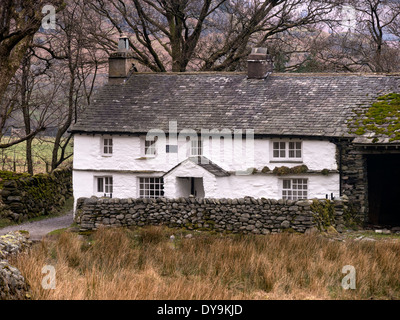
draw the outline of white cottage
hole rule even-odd
[[[249,57],[248,73],[139,73],[131,71],[132,60],[122,37],[120,49],[110,57],[110,81],[102,89],[72,129],[74,136],[74,166],[73,177],[75,198],[98,196],[125,198],[162,197],[172,198],[194,196],[201,198],[239,198],[247,196],[278,199],[339,198],[343,193],[361,200],[364,212],[369,203],[353,192],[360,181],[350,175],[354,167],[343,156],[344,149],[352,145],[355,135],[349,133],[347,122],[357,107],[368,105],[379,95],[398,89],[400,79],[383,75],[295,74],[272,73],[272,61],[265,49],[255,49]]]

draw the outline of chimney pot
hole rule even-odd
[[[268,52],[268,48],[253,48],[251,53],[248,58],[248,79],[265,79],[269,74],[273,72],[273,60],[271,56]]]
[[[123,83],[128,77],[133,66],[134,61],[130,52],[129,51],[129,39],[125,34],[121,34],[119,39],[117,51],[112,53],[109,58],[109,83]]]
[[[122,52],[129,51],[129,38],[125,34],[121,34],[119,39],[118,46],[118,52]]]

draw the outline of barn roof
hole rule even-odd
[[[400,75],[370,74],[286,74],[273,73],[263,80],[248,79],[246,73],[134,73],[124,84],[108,84],[103,87],[72,128],[72,133],[91,133],[136,134],[145,133],[152,129],[160,129],[168,133],[169,121],[177,121],[179,130],[187,128],[199,131],[203,129],[217,129],[242,130],[253,129],[256,135],[297,136],[338,138],[350,138],[356,136],[349,133],[348,121],[360,110],[367,108],[380,96],[393,92],[400,92]],[[357,137],[360,142],[364,139]]]

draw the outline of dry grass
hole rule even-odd
[[[57,239],[43,241],[26,254],[20,256],[13,262],[31,284],[33,299],[70,299],[74,300],[89,299],[140,299],[144,300],[159,299],[173,300],[178,299],[218,300],[238,299],[400,299],[400,251],[398,242],[383,241],[373,242],[358,242],[349,240],[344,243],[331,241],[322,237],[291,234],[283,234],[264,236],[219,236],[202,233],[188,240],[175,231],[159,227],[149,227],[135,230],[121,229],[102,229],[86,238],[69,232],[61,234]],[[340,286],[344,276],[341,272],[344,265],[353,265],[357,273],[357,290],[345,290]],[[46,264],[55,266],[57,284],[55,290],[44,290],[40,284],[44,276],[41,271]],[[174,242],[168,238],[174,232],[176,237]]]

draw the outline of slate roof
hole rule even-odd
[[[230,173],[226,171],[216,164],[207,158],[203,156],[197,156],[195,157],[189,157],[188,159],[217,177],[225,177],[230,176]],[[188,160],[184,160],[184,161],[180,163],[163,175],[167,175],[178,167],[184,162]]]
[[[226,171],[219,166],[217,165],[207,158],[203,156],[199,156],[195,157],[190,157],[189,160],[195,163],[212,174],[217,177],[223,177],[230,176],[230,173]]]
[[[368,107],[379,96],[393,92],[400,92],[400,75],[364,74],[284,74],[274,73],[264,80],[250,80],[245,73],[135,73],[125,84],[108,84],[103,87],[72,129],[72,133],[145,133],[152,129],[161,129],[168,133],[169,121],[178,121],[178,131],[184,128],[190,128],[200,132],[201,129],[255,129],[255,134],[266,135],[279,135],[318,137],[353,137],[349,132],[347,121],[354,116],[354,111]]]

